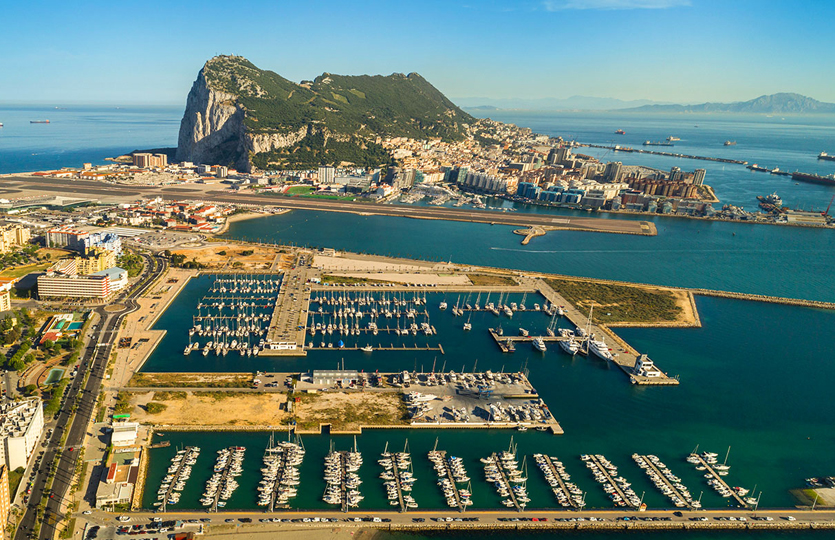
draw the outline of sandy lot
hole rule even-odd
[[[406,273],[392,273],[388,272],[376,273],[371,274],[358,272],[331,272],[330,275],[356,278],[406,284],[439,285],[449,285],[472,286],[471,282],[465,274],[436,274],[416,273],[412,274]]]
[[[172,392],[151,392],[135,394],[132,399],[132,403],[137,406],[132,417],[143,424],[164,425],[180,425],[197,426],[201,425],[228,426],[254,426],[258,425],[271,426],[284,424],[290,418],[287,413],[278,409],[286,400],[286,395],[282,393],[266,393],[262,394],[246,393],[208,392]],[[166,404],[166,410],[157,414],[150,414],[143,408],[150,401]]]
[[[173,251],[173,253],[185,255],[188,260],[196,259],[196,261],[214,269],[231,268],[234,263],[239,262],[243,264],[245,269],[256,270],[270,270],[276,260],[277,255],[280,255],[276,249],[245,245],[218,243],[212,243],[208,246],[197,248],[180,249]],[[288,264],[292,256],[281,254]],[[241,255],[246,251],[253,251],[251,255]],[[225,255],[219,254],[225,251]]]
[[[400,395],[396,393],[334,392],[302,395],[292,414],[282,410],[288,396],[283,393],[215,392],[180,391],[179,390],[139,392],[132,394],[131,402],[135,407],[132,418],[141,423],[152,425],[205,426],[275,426],[284,425],[293,418],[297,421],[299,431],[319,431],[319,424],[331,424],[332,431],[358,431],[361,425],[406,425],[402,419],[405,412]],[[149,401],[166,405],[166,410],[156,414],[149,414],[145,408]]]

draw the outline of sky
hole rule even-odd
[[[835,72],[830,63],[835,54],[835,1],[792,0],[519,0],[364,1],[278,0],[250,1],[186,0],[100,1],[33,0],[4,3],[0,51],[0,103],[140,103],[182,105],[203,62],[217,54],[238,54],[295,82],[326,72],[345,74],[385,74],[417,71],[451,98],[566,98],[575,95],[685,103],[741,101],[776,92],[797,92],[822,101],[835,102]]]

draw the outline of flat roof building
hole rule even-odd
[[[31,398],[16,402],[10,402],[0,405],[0,433],[2,458],[0,464],[5,464],[11,471],[20,467],[25,468],[29,458],[33,452],[42,433],[44,424],[42,401],[38,398]]]

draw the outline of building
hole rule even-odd
[[[41,298],[56,297],[85,298],[97,298],[104,299],[109,297],[113,291],[111,289],[110,277],[107,270],[89,275],[78,275],[75,268],[75,259],[66,259],[58,262],[48,269],[44,275],[39,276],[37,280],[38,294]]]
[[[112,267],[107,269],[93,273],[91,276],[104,276],[108,278],[109,284],[109,288],[111,293],[121,290],[128,284],[128,274],[126,270],[118,267]]]
[[[695,169],[692,179],[692,184],[699,186],[703,185],[706,173],[706,169]]]
[[[617,182],[621,175],[623,166],[622,162],[616,161],[607,163],[603,175],[605,182]]]
[[[357,382],[359,379],[359,373],[355,370],[313,370],[311,376],[311,382],[315,385],[325,385],[329,386],[341,382],[344,386],[348,386],[352,382]]]
[[[18,225],[8,225],[0,227],[0,253],[5,253],[10,251],[14,248],[23,246],[28,243],[30,236],[30,232],[28,228]]]
[[[10,278],[0,278],[0,312],[8,311],[11,310],[11,297],[10,293],[13,285],[16,279]]]
[[[111,442],[112,446],[132,446],[136,443],[138,432],[139,424],[135,422],[119,422],[112,425]]]
[[[0,464],[0,531],[5,531],[8,524],[8,518],[10,511],[10,507],[11,497],[9,481],[9,469],[4,465]]]
[[[76,273],[80,275],[84,275],[93,274],[116,266],[116,253],[112,251],[99,246],[95,246],[87,249],[84,257],[75,257]]]
[[[67,226],[57,228],[46,231],[46,243],[47,247],[66,247],[73,250],[83,252],[85,247],[84,240],[88,238],[91,233]]]
[[[167,167],[168,163],[166,154],[137,153],[133,155],[133,165],[139,168],[163,168]]]
[[[25,467],[39,440],[43,430],[44,422],[42,404],[40,398],[31,398],[16,402],[7,402],[0,405],[0,431],[2,459],[0,464],[4,464],[10,470],[14,470],[20,467]]]
[[[333,183],[336,175],[336,169],[331,166],[321,166],[318,170],[318,180],[320,184],[329,184]]]

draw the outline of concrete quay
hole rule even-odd
[[[297,265],[295,269],[288,270],[284,273],[279,293],[271,319],[266,339],[267,345],[260,354],[264,356],[306,356],[305,343],[305,333],[310,300],[311,289],[307,282],[316,272],[304,266]]]
[[[641,385],[678,385],[680,381],[669,376],[658,368],[658,376],[648,376],[637,372],[635,368],[641,355],[636,352],[623,340],[605,326],[592,323],[589,326],[589,334],[595,334],[598,338],[605,335],[620,345],[620,349],[613,353],[613,361],[623,372],[627,374],[632,384]],[[528,283],[547,299],[549,303],[563,307],[566,317],[572,324],[584,329],[588,323],[588,315],[582,313],[561,296],[542,279],[525,277],[520,280]]]

